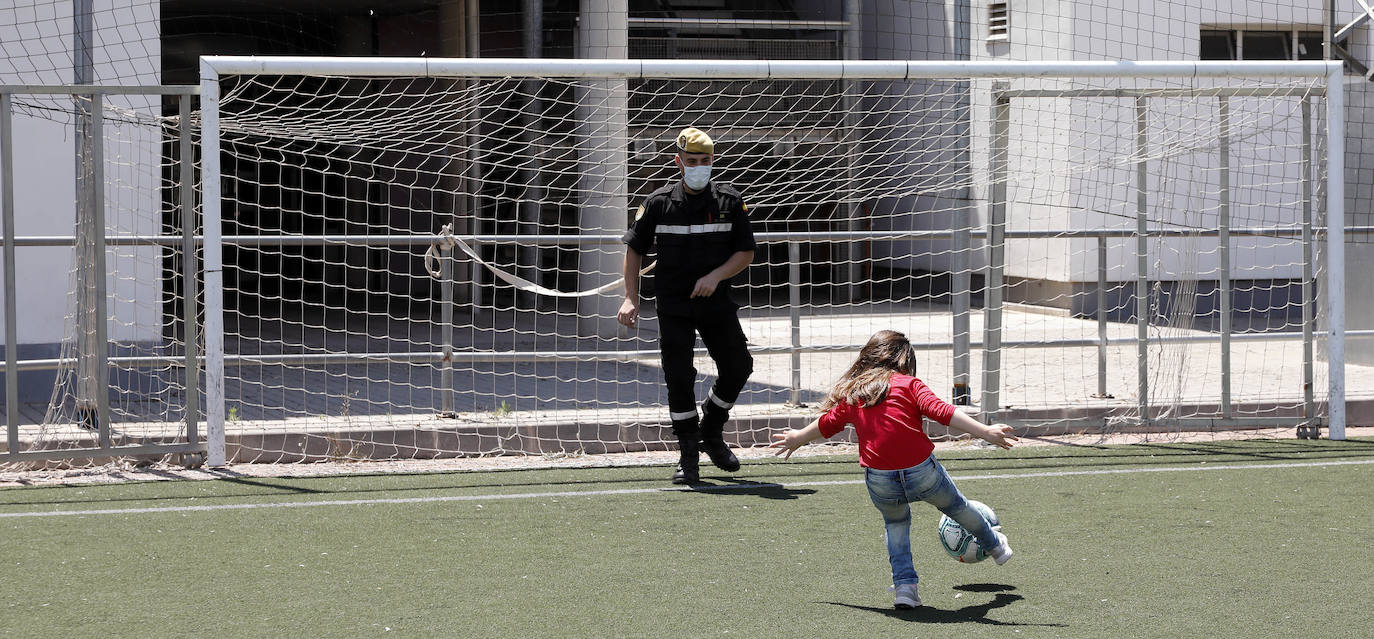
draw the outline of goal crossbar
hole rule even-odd
[[[201,58],[202,83],[214,75],[249,74],[306,74],[319,75],[437,77],[498,77],[513,76],[678,79],[824,79],[897,80],[946,78],[1105,77],[1323,77],[1341,69],[1341,62],[1309,61],[992,61],[698,60],[625,60],[477,58],[401,58],[295,56],[205,56]]]

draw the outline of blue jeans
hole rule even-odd
[[[941,464],[932,455],[924,462],[910,468],[898,470],[877,470],[865,468],[865,481],[871,500],[881,513],[885,523],[887,552],[890,560],[894,585],[918,583],[919,579],[913,564],[910,542],[911,502],[923,501],[929,503],[973,534],[982,548],[993,549],[1000,543],[988,522],[981,513],[969,505]]]

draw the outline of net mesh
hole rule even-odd
[[[617,293],[569,298],[537,295],[493,275],[493,268],[546,288],[574,293],[619,279],[623,247],[616,240],[648,193],[675,180],[672,140],[682,126],[702,127],[717,140],[716,178],[742,190],[761,244],[753,265],[737,278],[742,321],[758,362],[733,415],[731,441],[745,445],[767,441],[767,429],[810,416],[809,408],[876,329],[900,329],[923,348],[920,376],[949,399],[971,386],[971,406],[1005,419],[1071,430],[1183,429],[1180,418],[1303,417],[1302,282],[1304,215],[1319,226],[1321,163],[1304,170],[1303,159],[1323,157],[1320,85],[1314,81],[1014,80],[1004,84],[955,78],[909,81],[555,79],[522,77],[445,79],[272,76],[231,76],[224,81],[222,108],[228,430],[244,459],[271,460],[471,454],[604,452],[668,446],[666,395],[656,357],[656,317],[650,302],[636,331],[616,325]],[[1220,219],[1228,220],[1232,332],[1269,339],[1234,339],[1227,407],[1220,406]],[[422,256],[445,223],[492,268],[451,250],[443,254],[449,272],[431,276]],[[999,188],[1006,190],[1004,261],[990,262],[988,236]],[[993,141],[993,95],[1010,96],[1004,156]],[[1001,312],[987,305],[992,265],[1006,278]],[[1139,322],[1137,253],[1146,250],[1146,316]],[[701,351],[698,397],[717,373]],[[1147,335],[1146,366],[1140,367],[1140,327]],[[1142,165],[1146,179],[1142,204],[1136,185]],[[1099,308],[1098,270],[1108,281]],[[1143,215],[1148,236],[1132,236]]]
[[[1300,83],[1243,83],[1261,92],[1229,101],[1229,169],[1221,170],[1221,109],[1214,96],[1170,97],[1164,89],[1213,88],[1214,83],[1149,82],[1147,144],[1136,148],[1133,97],[1013,98],[1007,175],[992,176],[991,85],[956,78],[905,83],[642,81],[629,84],[525,78],[451,80],[234,77],[227,190],[226,234],[349,234],[350,240],[308,244],[270,239],[229,245],[231,427],[248,460],[294,459],[304,452],[389,457],[479,452],[595,450],[660,445],[661,395],[652,320],[637,334],[616,333],[603,299],[550,299],[516,290],[453,250],[443,280],[427,276],[422,256],[431,238],[378,240],[384,233],[429,235],[450,221],[459,235],[559,236],[562,244],[508,239],[469,242],[498,267],[563,291],[586,290],[618,278],[620,245],[582,237],[618,233],[647,191],[674,178],[667,142],[682,124],[706,127],[722,142],[721,178],[744,188],[760,232],[787,234],[761,244],[757,264],[740,276],[744,318],[761,366],[737,413],[793,417],[852,355],[842,350],[878,328],[902,328],[924,344],[921,374],[939,391],[1010,418],[1056,419],[1068,429],[1090,408],[1104,431],[1137,427],[1143,388],[1158,429],[1166,418],[1224,415],[1219,335],[1227,321],[1239,336],[1230,356],[1232,415],[1288,418],[1309,380],[1322,412],[1325,344],[1317,338],[1315,377],[1304,379],[1301,342],[1250,338],[1299,332],[1303,318],[1302,264],[1323,284],[1323,236],[1304,248],[1293,228],[1309,203],[1320,230],[1325,166],[1316,159],[1309,193],[1301,181]],[[330,3],[15,0],[0,7],[0,84],[195,84],[201,54],[525,57],[586,57],[577,41],[621,41],[628,58],[1225,60],[1322,58],[1321,23],[1337,29],[1361,17],[1360,8],[1266,2],[1223,7],[1210,18],[1170,1],[1065,16],[1047,7],[1008,5],[1003,32],[992,24],[998,4],[948,8],[903,2],[711,9],[692,4],[478,3]],[[94,246],[67,175],[82,109],[73,99],[16,94],[18,235],[79,236],[79,246],[18,247],[21,389],[19,450],[88,446],[96,377],[91,371]],[[185,293],[180,244],[123,244],[108,249],[110,389],[116,444],[180,437],[189,386],[183,367]],[[174,108],[153,98],[105,98],[102,162],[105,236],[181,232]],[[989,202],[996,184],[1007,184],[1006,316],[986,316]],[[1148,227],[1165,229],[1144,242],[1120,234],[1104,239],[1108,277],[1098,299],[1098,239],[1073,235],[1086,228],[1131,229],[1136,221],[1136,170],[1146,163]],[[1216,236],[1224,191],[1232,227],[1273,225],[1290,231],[1232,234],[1227,256]],[[1363,348],[1350,348],[1348,398],[1367,399]],[[1369,94],[1365,85],[1346,83],[1346,119],[1357,132]],[[1346,225],[1368,224],[1367,188],[1346,192]],[[1368,163],[1358,136],[1348,136],[1344,160],[1354,180]],[[1218,264],[1231,263],[1231,312],[1223,314]],[[1139,312],[1136,253],[1146,252],[1147,306]],[[864,240],[807,239],[802,233],[867,232]],[[1104,374],[1095,345],[1047,348],[1106,336]],[[1059,88],[1140,87],[1142,82],[1057,84]],[[1341,45],[1363,59],[1358,23]],[[1137,315],[1149,318],[1144,358],[1137,345]],[[89,149],[78,152],[78,172],[95,176]],[[1368,232],[1347,235],[1347,251],[1362,252]],[[1013,80],[1009,90],[1051,86],[1044,80]],[[560,424],[556,437],[516,426]],[[1325,157],[1322,136],[1312,133],[1313,158]],[[739,421],[741,442],[763,428]],[[1015,237],[1017,229],[1047,231],[1049,237]],[[1311,131],[1324,131],[1319,98]]]
[[[116,446],[185,440],[186,396],[183,253],[181,244],[155,241],[165,233],[177,238],[182,227],[178,202],[180,182],[174,169],[179,121],[163,116],[160,98],[143,96],[103,96],[98,103],[100,123],[96,125],[90,97],[19,95],[13,99],[14,130],[55,128],[78,133],[71,147],[80,147],[74,179],[65,195],[77,203],[75,220],[46,215],[16,221],[18,236],[72,237],[76,240],[16,248],[17,303],[25,316],[41,319],[54,351],[21,351],[19,359],[40,365],[20,375],[21,387],[50,384],[46,402],[23,402],[18,408],[20,424],[15,450],[54,450],[95,447],[98,443],[98,397],[107,393],[110,415],[109,442]],[[109,363],[104,379],[99,375],[97,321],[102,293],[106,315],[104,355]],[[51,273],[65,271],[65,298],[43,294],[42,287],[54,285]],[[98,282],[97,246],[103,246],[105,277]]]

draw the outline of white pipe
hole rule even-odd
[[[660,18],[631,17],[626,20],[630,28],[653,29],[679,29],[687,27],[693,28],[734,29],[748,28],[752,29],[809,30],[829,30],[834,31],[844,29],[850,24],[846,21],[766,19],[690,18]]]
[[[671,60],[482,58],[478,59],[290,56],[207,56],[200,59],[218,74],[299,74],[363,76],[486,77],[525,76],[556,77],[747,79],[752,78],[826,79],[862,78],[873,79],[1050,77],[1221,77],[1234,76],[1321,77],[1327,74],[1327,63],[1320,61],[965,61],[725,60]]]
[[[1329,62],[1326,96],[1328,129],[1327,134],[1328,163],[1327,172],[1328,318],[1329,416],[1328,435],[1331,440],[1346,440],[1345,371],[1345,313],[1344,188],[1344,162],[1345,142],[1343,81],[1344,77],[1342,62]]]
[[[207,466],[219,467],[226,465],[225,424],[224,337],[222,264],[219,120],[219,76],[213,64],[201,58],[201,87],[202,198],[205,317],[206,372]]]

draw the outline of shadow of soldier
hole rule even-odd
[[[777,483],[758,482],[730,477],[719,478],[720,484],[706,483],[711,477],[703,477],[703,482],[688,487],[687,492],[739,495],[753,495],[764,499],[783,500],[797,499],[799,496],[815,494],[817,490],[806,488],[790,488]]]

